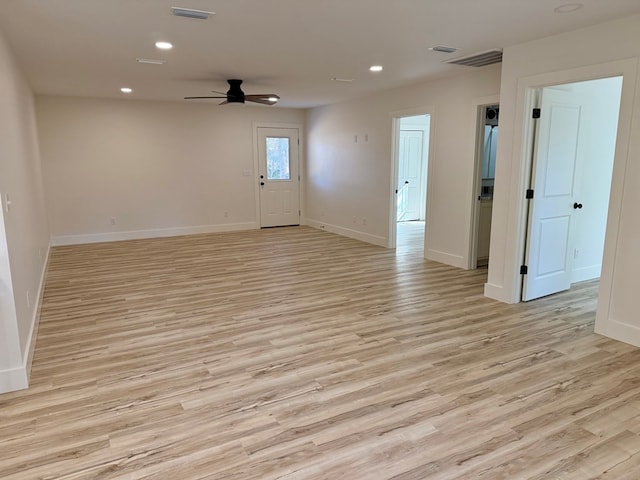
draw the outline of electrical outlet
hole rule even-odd
[[[224,218],[228,218],[229,217],[229,213],[228,211],[224,211]]]
[[[362,225],[365,226],[367,225],[367,220],[366,218],[362,218]]]
[[[110,221],[111,225],[116,225],[117,221],[116,222],[116,217],[112,217],[114,216],[110,217]]]
[[[26,293],[27,305],[30,310],[31,307],[31,302],[30,293],[28,290]]]
[[[575,248],[577,249],[574,249],[574,253],[573,258],[576,259],[579,257],[579,249]]]
[[[356,135],[354,135],[354,143],[357,143],[358,141],[358,136]]]
[[[355,224],[357,224],[357,217],[354,216],[352,219],[352,223]]]

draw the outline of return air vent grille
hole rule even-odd
[[[496,49],[465,57],[461,57],[447,61],[444,63],[475,67],[481,67],[502,62],[502,49]]]

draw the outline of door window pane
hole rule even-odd
[[[266,137],[266,149],[267,179],[270,180],[290,180],[289,147],[289,138],[271,137]]]

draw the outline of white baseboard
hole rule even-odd
[[[504,303],[513,304],[520,302],[511,298],[509,294],[504,287],[496,285],[489,283],[484,283],[484,296]]]
[[[384,247],[388,247],[388,238],[352,229],[317,221],[318,220],[306,219],[305,224],[311,227],[337,234],[365,242]]]
[[[46,276],[48,270],[51,245],[49,245],[47,250],[39,284],[37,298],[37,302],[35,306],[29,338],[23,357],[23,364],[25,367],[27,379],[30,377],[31,368],[35,349],[40,319],[45,286]]]
[[[210,225],[187,227],[182,227],[142,230],[114,232],[91,234],[67,235],[53,236],[51,240],[52,246],[56,246],[82,244],[153,238],[210,233],[215,233],[246,230],[258,229],[259,225],[255,222],[245,222],[245,223]]]
[[[597,333],[616,340],[638,347],[640,347],[640,327],[609,319],[602,322],[604,325],[600,324],[600,322],[596,322],[595,334]]]
[[[0,370],[0,394],[24,389],[28,388],[28,377],[27,372],[24,366],[21,366],[16,368],[7,370]]]
[[[31,323],[30,331],[26,346],[22,355],[22,365],[12,369],[0,371],[0,393],[4,393],[28,388],[31,367],[35,350],[37,336],[41,312],[43,298],[47,271],[49,263],[50,245],[48,245],[38,287],[37,298]]]
[[[595,279],[601,277],[601,264],[597,264],[591,266],[574,269],[571,273],[571,283],[575,283]]]
[[[449,265],[463,269],[468,269],[467,263],[463,257],[459,255],[455,255],[448,253],[432,249],[427,249],[425,252],[425,259],[431,260]]]

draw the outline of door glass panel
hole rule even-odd
[[[266,149],[267,179],[269,180],[290,180],[289,138],[285,137],[266,137]]]

